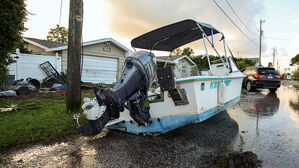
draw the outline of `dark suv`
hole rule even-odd
[[[250,91],[256,88],[265,88],[270,90],[270,92],[274,92],[279,88],[281,84],[280,77],[279,73],[273,68],[267,67],[258,67],[255,66],[251,67],[247,67],[243,70],[241,71],[246,75],[248,76],[243,79],[243,86],[249,91]]]

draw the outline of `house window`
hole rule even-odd
[[[186,66],[182,66],[182,73],[185,74],[187,73],[187,67]]]
[[[105,43],[103,47],[103,51],[110,52],[111,52],[110,42],[109,44],[109,42],[105,42]]]

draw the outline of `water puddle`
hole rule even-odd
[[[230,116],[238,123],[240,131],[240,135],[233,144],[233,148],[236,150],[252,151],[256,153],[263,162],[265,167],[299,167],[299,111],[299,86],[281,86],[276,93],[271,93],[265,90],[257,91],[252,95],[243,95],[240,102],[235,106],[227,110]]]

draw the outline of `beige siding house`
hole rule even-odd
[[[86,82],[99,83],[113,83],[117,81],[121,74],[122,67],[124,63],[125,59],[132,51],[123,45],[111,38],[106,38],[102,39],[92,41],[83,42],[83,62],[82,77],[82,81]],[[61,59],[61,71],[66,72],[68,62],[67,61],[67,50],[68,48],[66,44],[60,44],[60,46],[56,43],[38,39],[30,38],[23,38],[25,43],[25,47],[34,54],[46,55],[53,56],[58,55]]]
[[[171,58],[168,56],[157,56],[156,59],[159,67],[159,65],[163,65],[162,66],[166,63],[172,65],[176,64],[175,65],[175,71],[174,71],[177,78],[188,77],[188,76],[192,76],[196,75],[194,74],[195,70],[197,73],[196,65],[189,57],[184,55],[185,56],[172,56]]]

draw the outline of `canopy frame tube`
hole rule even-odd
[[[223,60],[218,52],[211,41],[210,41],[205,32],[202,28],[200,24],[197,23],[197,25],[201,31],[204,36],[203,37],[204,43],[206,50],[207,57],[208,57],[210,71],[211,69],[209,56],[207,52],[207,47],[205,42],[205,38],[206,39],[214,50],[221,60],[226,66],[226,68],[228,64],[226,60],[226,62]],[[223,37],[224,40],[224,35],[221,33]],[[227,61],[227,57],[225,53],[226,59]],[[213,40],[213,37],[212,38]],[[225,44],[225,41],[224,42]]]
[[[230,64],[228,63],[228,59],[226,49],[226,43],[224,35],[222,33],[223,37],[223,43],[225,56],[227,65],[226,64],[227,68],[230,68]]]
[[[205,36],[206,37],[205,33],[202,33],[203,39],[204,44],[207,58],[210,71],[211,71],[211,65],[208,52],[206,43],[205,38],[206,40]]]

